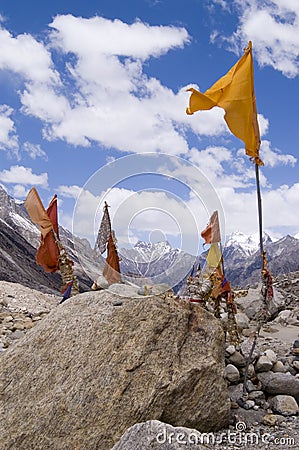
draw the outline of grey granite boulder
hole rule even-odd
[[[0,383],[0,411],[5,411],[5,421],[0,420],[0,441],[3,448],[57,450],[63,449],[106,450],[114,445],[127,428],[139,422],[155,419],[177,426],[189,427],[204,431],[220,429],[228,424],[230,407],[225,373],[224,354],[224,336],[220,323],[209,313],[196,304],[158,297],[142,298],[119,297],[106,290],[88,292],[71,298],[55,308],[20,340],[1,354]]]

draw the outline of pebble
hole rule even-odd
[[[265,415],[262,420],[262,424],[272,427],[276,426],[278,423],[278,417],[275,415],[270,413]]]
[[[230,364],[229,363],[226,367],[226,377],[229,382],[234,383],[240,380],[240,374],[238,370],[234,365]]]
[[[272,371],[276,373],[281,372],[279,373],[284,373],[288,370],[287,369],[284,365],[282,361],[278,361],[273,365],[272,370]]]
[[[227,354],[228,355],[233,355],[235,353],[236,349],[234,345],[228,345],[225,350],[225,351]]]
[[[267,355],[261,355],[258,359],[255,365],[255,368],[256,372],[265,372],[270,371],[273,365],[273,362],[269,359]]]

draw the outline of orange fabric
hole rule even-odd
[[[114,283],[119,283],[121,280],[119,260],[119,258],[113,238],[113,237],[111,232],[108,242],[106,263],[103,271],[103,275],[106,279],[110,285]]]
[[[42,266],[45,272],[55,272],[60,269],[58,265],[59,251],[53,235],[51,230],[41,242],[36,254],[36,260],[38,264]]]
[[[207,227],[202,231],[201,236],[205,241],[205,244],[209,244],[219,242],[221,241],[220,231],[218,215],[218,211],[214,211],[210,219],[210,221]]]
[[[42,236],[44,237],[52,230],[53,226],[51,221],[44,207],[35,187],[30,189],[30,190],[27,196],[24,204],[32,221],[39,226]]]
[[[252,158],[256,164],[263,165],[263,161],[259,158],[260,140],[260,135],[257,117],[256,99],[254,89],[254,72],[252,56],[252,43],[250,41],[243,55],[231,69],[204,93],[202,93],[193,88],[187,89],[192,93],[189,102],[189,106],[186,110],[187,114],[192,114],[197,111],[202,110],[208,110],[216,106],[223,108],[225,112],[224,118],[230,130],[233,134],[244,142],[245,146],[246,154]]]
[[[49,205],[47,209],[47,213],[52,223],[54,231],[59,239],[58,220],[58,216],[57,199],[57,195],[55,194]]]
[[[59,250],[54,237],[52,229],[45,237],[41,236],[41,242],[36,254],[36,259],[37,263],[43,267],[46,272],[56,272],[59,268],[58,259],[59,261]],[[58,238],[58,222],[57,199],[57,195],[55,194],[49,205],[47,209],[47,214],[49,217],[54,230]]]

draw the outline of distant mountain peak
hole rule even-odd
[[[233,247],[242,251],[247,255],[251,255],[256,252],[259,248],[259,233],[255,233],[250,235],[247,235],[239,231],[235,231],[228,238],[225,244],[225,248]],[[264,232],[263,235],[263,243],[268,244],[272,242],[272,240],[268,233]]]
[[[171,244],[166,240],[164,241],[153,242],[149,242],[138,240],[136,244],[135,243],[134,248],[142,247],[145,248],[162,247],[167,247],[172,248]]]

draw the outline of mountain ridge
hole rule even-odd
[[[40,233],[38,229],[31,221],[23,203],[16,202],[0,185],[0,279],[7,281],[14,281],[47,292],[60,291],[60,274],[47,274],[35,261],[35,254],[40,242]],[[204,266],[207,250],[198,255],[192,255],[177,248],[173,248],[166,240],[155,243],[138,241],[133,248],[126,249],[122,248],[118,250],[121,258],[121,269],[124,279],[139,285],[143,283],[166,283],[173,287],[184,284],[193,267]],[[225,272],[233,287],[245,287],[249,285],[256,285],[260,280],[261,259],[257,234],[248,236],[238,231],[229,235],[223,247],[223,252]],[[60,236],[69,256],[74,262],[74,270],[80,282],[81,290],[89,290],[93,281],[101,272],[103,262],[91,247],[89,241],[74,236],[70,231],[60,227]],[[265,232],[263,237],[270,270],[275,277],[286,273],[298,271],[299,267],[299,239],[291,236],[286,236],[275,241]]]

